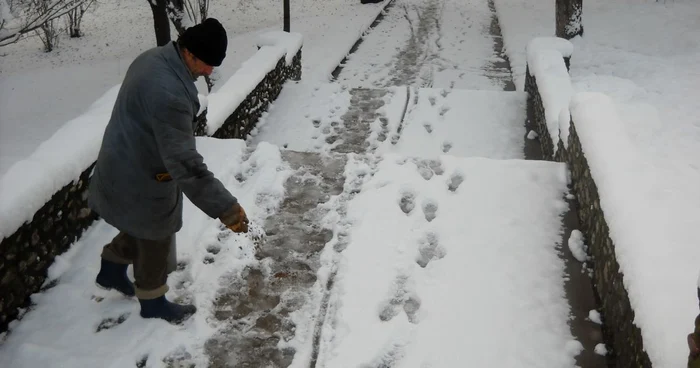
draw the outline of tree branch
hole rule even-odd
[[[57,0],[47,6],[45,11],[39,11],[31,16],[25,21],[23,26],[13,30],[6,30],[6,32],[0,33],[0,47],[8,45],[16,42],[25,34],[39,28],[45,23],[49,21],[62,16],[78,7],[87,0]]]

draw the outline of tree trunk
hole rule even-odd
[[[147,0],[150,6],[153,13],[154,28],[156,37],[156,41],[158,46],[162,46],[168,44],[171,40],[169,19],[167,14],[166,7],[166,0]]]
[[[582,0],[556,0],[556,36],[567,39],[571,39],[577,36],[583,36],[582,11]]]
[[[183,19],[186,15],[185,13],[184,0],[167,0],[170,6],[167,9],[168,14],[179,35],[182,35],[186,29],[184,25]]]

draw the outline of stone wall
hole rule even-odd
[[[267,74],[265,77],[227,119],[224,123],[212,136],[218,138],[242,138],[248,135],[257,123],[260,117],[268,108],[270,103],[274,101],[280,94],[284,84],[288,80],[301,80],[301,50],[299,50],[293,59],[291,65],[287,65],[284,56],[279,60],[274,70]],[[195,131],[195,135],[206,135],[206,120],[200,121]]]
[[[578,214],[580,221],[580,229],[585,236],[592,261],[594,290],[599,301],[601,311],[604,321],[603,329],[608,347],[612,347],[609,358],[619,367],[651,368],[651,363],[644,349],[641,331],[634,323],[635,314],[631,306],[623,281],[624,276],[620,271],[619,265],[616,259],[615,246],[609,234],[609,229],[601,206],[597,187],[591,173],[575,127],[575,121],[571,121],[567,148],[559,141],[556,155],[552,155],[553,142],[547,130],[542,99],[539,93],[535,76],[530,75],[529,68],[526,77],[525,90],[528,94],[528,129],[533,129],[537,131],[544,154],[548,159],[566,163],[571,173],[573,192],[578,202]]]
[[[39,291],[46,280],[48,267],[53,263],[54,257],[66,251],[98,217],[87,206],[87,190],[94,163],[75,180],[57,192],[34,216],[31,222],[26,223],[10,236],[0,241],[0,333],[6,331],[10,322],[18,317],[21,309],[30,306],[30,295]],[[238,107],[221,128],[215,132],[214,137],[221,138],[243,138],[254,128],[260,116],[279,95],[285,82],[289,79],[296,80],[301,79],[301,50],[299,50],[290,65],[286,65],[286,60],[283,56],[275,67],[255,88]],[[198,119],[195,135],[204,135],[206,131],[206,119],[204,113]]]
[[[29,306],[29,295],[40,290],[47,276],[46,271],[53,262],[55,256],[64,252],[80,237],[82,233],[98,216],[88,208],[87,199],[89,178],[93,169],[94,163],[81,174],[79,178],[61,189],[34,215],[31,222],[26,223],[10,236],[2,240],[0,247],[0,332],[5,331],[10,321],[17,318],[20,308]]]

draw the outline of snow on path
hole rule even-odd
[[[4,336],[0,351],[0,367],[29,367],[54,366],[77,367],[128,367],[146,359],[149,366],[159,366],[160,362],[170,360],[184,360],[203,366],[205,361],[204,344],[222,325],[215,320],[212,305],[221,287],[226,287],[228,279],[221,276],[238,272],[254,262],[254,245],[250,237],[233,234],[185,200],[183,229],[177,234],[179,268],[168,279],[170,290],[168,297],[175,300],[192,302],[199,308],[198,312],[182,326],[173,326],[161,320],[144,320],[139,315],[139,303],[134,299],[125,299],[115,292],[102,292],[93,285],[98,269],[101,248],[116,235],[116,230],[101,220],[95,223],[69,251],[57,257],[49,272],[46,291],[32,295],[33,306],[20,321],[12,322],[10,333]],[[247,151],[244,141],[197,138],[197,145],[209,167],[232,193],[239,198],[254,226],[259,225],[282,201],[284,194],[283,184],[292,172],[282,160],[278,147],[267,144],[259,144],[254,152]]]
[[[522,93],[512,92],[424,89],[411,89],[408,108],[403,123],[401,137],[394,147],[389,148],[392,152],[429,158],[435,158],[444,154],[465,157],[484,157],[498,159],[523,158],[525,128],[524,127],[526,95]]]
[[[556,245],[560,240],[560,216],[567,207],[562,198],[566,189],[565,165],[556,163],[524,161],[500,161],[442,156],[428,181],[414,161],[389,153],[384,156],[372,178],[365,182],[360,193],[348,204],[348,221],[352,222],[347,248],[341,253],[331,307],[335,318],[327,318],[321,361],[323,367],[486,367],[498,362],[498,367],[570,367],[574,365],[571,336],[567,323],[569,310],[563,288],[563,261],[558,257]]]
[[[490,34],[492,14],[487,1],[473,0],[464,1],[450,0],[397,0],[388,9],[387,15],[381,22],[363,41],[356,53],[350,56],[338,81],[353,87],[382,87],[406,85],[415,85],[425,87],[502,90],[500,82],[492,78],[501,77],[499,73],[489,70],[492,63],[501,59],[494,52],[494,39]]]

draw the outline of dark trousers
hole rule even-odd
[[[167,282],[168,268],[168,259],[173,235],[162,239],[156,240],[138,239],[121,231],[110,243],[104,246],[101,257],[108,261],[121,264],[133,264],[136,296],[140,299],[154,299],[164,295],[168,290]]]

